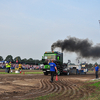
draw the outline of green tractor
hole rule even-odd
[[[48,65],[48,60],[54,60],[54,62],[56,65],[58,71],[58,75],[61,75],[63,72],[63,53],[57,52],[58,51],[54,51],[50,52],[45,52],[43,58],[42,56],[42,61],[44,65],[43,67],[43,71],[44,75],[48,75],[50,72],[50,65]]]

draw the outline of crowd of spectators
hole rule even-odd
[[[22,69],[26,69],[27,71],[27,69],[34,70],[40,70],[44,67],[43,66],[39,65],[32,65],[26,64],[22,64]],[[2,63],[0,63],[0,69],[5,69],[6,68],[6,64]],[[11,65],[11,69],[16,69],[14,68],[18,67],[19,64],[16,64],[12,63]]]
[[[0,64],[0,69],[1,69],[5,68],[5,64],[1,63]]]

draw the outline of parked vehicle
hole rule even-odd
[[[87,70],[88,71],[86,67],[82,67],[82,65],[69,65],[68,63],[67,68],[64,69],[64,72],[67,73],[68,73],[69,70],[69,74],[86,74]]]

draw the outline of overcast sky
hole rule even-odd
[[[51,51],[51,45],[58,40],[63,40],[67,38],[67,36],[75,37],[81,39],[85,39],[87,38],[95,44],[100,43],[100,27],[99,23],[100,17],[100,0],[0,0],[0,41],[1,45],[0,50],[0,57],[1,55],[4,59],[8,55],[12,55],[14,59],[17,55],[21,57],[21,59],[26,58],[41,59],[45,51]],[[76,53],[64,53],[64,62],[68,61],[69,58],[72,62],[75,62],[76,57]],[[61,50],[59,49],[55,49],[59,51]]]

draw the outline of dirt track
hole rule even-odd
[[[14,75],[8,74],[10,75],[0,75],[0,100],[22,100],[29,99],[33,100],[37,97],[41,96],[45,96],[45,95],[53,93],[54,96],[53,97],[51,96],[50,95],[49,100],[81,100],[78,98],[88,97],[94,90],[95,92],[95,88],[87,86],[88,83],[83,82],[86,81],[87,81],[92,79],[96,77],[95,76],[94,74],[82,75],[72,75],[68,76],[64,75],[65,76],[58,76],[59,80],[57,81],[53,80],[55,81],[52,83],[49,82],[50,78],[50,75],[46,76],[42,75],[27,74],[23,75],[23,74],[18,75]],[[82,87],[85,86],[84,88]],[[54,78],[55,80],[55,77]]]

